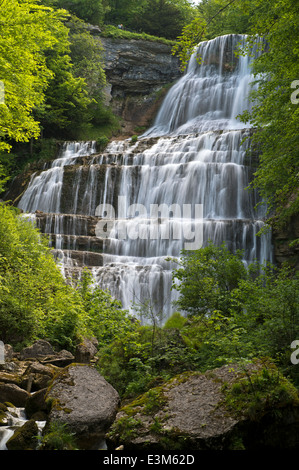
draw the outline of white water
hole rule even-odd
[[[122,301],[124,308],[131,308],[131,303],[149,300],[157,314],[163,309],[165,315],[169,316],[173,310],[172,302],[177,296],[171,289],[173,264],[166,260],[168,256],[178,257],[186,242],[191,242],[193,233],[196,248],[201,247],[201,240],[194,236],[202,229],[204,246],[210,238],[216,245],[225,242],[231,250],[244,249],[244,261],[272,261],[271,235],[255,236],[264,225],[265,209],[262,205],[257,210],[258,195],[246,190],[253,172],[245,158],[249,143],[242,140],[251,131],[236,119],[237,115],[249,106],[248,97],[251,78],[249,57],[234,58],[238,43],[244,43],[246,36],[228,35],[200,44],[197,51],[191,59],[187,72],[170,90],[158,114],[154,125],[133,145],[130,140],[112,142],[107,148],[104,155],[93,157],[89,165],[88,177],[84,179],[84,167],[78,165],[73,182],[73,192],[69,206],[70,214],[105,215],[97,208],[101,205],[110,204],[115,211],[115,217],[122,220],[122,225],[104,241],[103,255],[104,265],[93,268],[94,280],[103,288],[107,288]],[[60,250],[62,263],[72,263],[71,255],[66,251],[76,246],[63,245],[63,214],[59,214],[61,205],[61,191],[65,166],[75,164],[77,156],[94,154],[94,145],[76,144],[75,148],[65,147],[63,156],[54,162],[50,169],[34,176],[19,205],[24,211],[33,212],[39,210],[49,213],[49,228],[55,218],[56,249]],[[156,215],[151,211],[154,204],[164,204],[166,212]],[[195,215],[195,205],[202,205],[203,219],[200,214]],[[188,214],[184,213],[184,206],[192,209],[192,226]],[[77,225],[74,232],[70,227],[64,234],[73,235],[78,233]],[[166,237],[168,228],[172,234],[180,233],[181,237]],[[169,221],[169,210],[174,204],[176,210]],[[195,58],[199,55],[203,61],[200,66]],[[125,231],[126,237],[119,236]]]
[[[196,51],[192,56],[185,74],[170,90],[157,116],[154,126],[145,133],[146,136],[157,136],[173,134],[188,134],[220,129],[234,129],[247,127],[235,118],[245,110],[251,108],[248,95],[252,78],[250,66],[253,57],[257,56],[259,49],[259,39],[249,55],[236,57],[235,52],[246,45],[246,35],[227,35],[200,43]]]
[[[24,407],[22,408],[9,407],[6,413],[7,417],[7,425],[3,426],[0,426],[0,450],[7,450],[6,444],[13,435],[15,431],[26,423],[27,419]],[[40,434],[45,425],[46,421],[36,421],[38,428]]]
[[[89,155],[95,151],[95,142],[87,142],[81,143],[72,142],[64,144],[60,157],[53,161],[50,168],[43,171],[39,174],[34,173],[32,176],[28,187],[17,206],[25,212],[33,213],[37,210],[45,212],[58,213],[60,212],[61,193],[63,183],[64,167],[68,165],[75,164],[78,157]]]

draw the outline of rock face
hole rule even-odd
[[[114,421],[119,405],[119,396],[115,389],[92,367],[84,365],[71,365],[63,370],[54,380],[50,388],[47,393],[47,400],[51,400],[53,404],[49,415],[48,422],[54,421],[58,421],[67,425],[71,432],[75,433],[79,448],[85,450],[98,449],[101,442],[107,430]]]
[[[188,373],[180,375],[163,386],[151,390],[134,402],[121,409],[107,437],[112,449],[122,444],[126,450],[142,449],[149,450],[220,450],[272,448],[298,448],[299,444],[298,432],[299,426],[299,406],[297,390],[290,387],[288,399],[282,393],[277,401],[278,388],[271,382],[277,372],[274,366],[267,365],[266,370],[259,364],[251,364],[245,369],[236,366],[225,366],[203,374],[197,373]],[[286,390],[287,387],[283,379],[279,386],[279,390]],[[279,407],[279,414],[273,411]],[[267,383],[272,383],[267,391]]]
[[[181,73],[178,59],[171,55],[171,46],[158,42],[142,40],[104,38],[99,38],[103,46],[105,55],[105,70],[108,83],[107,92],[107,100],[116,114],[124,119],[124,132],[133,133],[136,126],[148,126],[156,113],[164,95],[160,90],[180,77]]]

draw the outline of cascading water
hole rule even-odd
[[[67,262],[77,249],[84,253],[83,262],[92,267],[95,282],[121,300],[125,308],[130,308],[132,302],[150,301],[155,311],[170,316],[175,293],[171,290],[173,265],[166,257],[178,257],[183,248],[196,249],[210,240],[218,245],[225,241],[230,250],[244,249],[244,261],[272,261],[270,234],[256,236],[264,224],[265,207],[254,208],[259,201],[258,194],[246,190],[254,171],[246,153],[249,143],[243,139],[252,132],[235,117],[249,106],[248,97],[250,79],[250,57],[236,56],[235,52],[239,43],[245,44],[246,36],[227,35],[200,44],[190,61],[187,72],[169,91],[153,126],[135,144],[129,140],[111,142],[102,155],[96,155],[94,146],[81,144],[75,151],[66,146],[62,157],[54,162],[51,168],[33,177],[19,205],[24,211],[33,212],[38,209],[47,213],[44,231],[52,234],[53,246],[62,253],[68,250]],[[81,162],[79,156],[90,155],[89,161]],[[197,57],[201,57],[202,63],[198,63]],[[98,222],[95,216],[102,217]],[[64,190],[68,183],[68,191]]]

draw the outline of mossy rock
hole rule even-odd
[[[294,449],[299,447],[299,403],[297,390],[279,371],[275,365],[265,361],[257,361],[253,363],[228,365],[204,373],[188,372],[181,374],[162,385],[152,389],[120,409],[115,421],[107,434],[108,447],[115,448],[122,445],[128,450],[186,451],[195,450],[249,450],[283,448]]]
[[[24,425],[17,429],[11,438],[7,441],[6,445],[8,450],[34,450],[37,448],[38,440],[38,426],[34,420],[28,420]]]
[[[7,416],[5,412],[6,411],[4,411],[0,409],[0,426],[4,426],[7,425]]]

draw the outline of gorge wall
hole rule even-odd
[[[107,79],[106,98],[106,103],[111,106],[115,114],[123,118],[123,134],[130,135],[137,133],[136,128],[146,128],[150,126],[169,85],[182,76],[178,59],[171,55],[171,46],[163,43],[145,40],[105,38],[98,37],[104,49],[105,65],[105,71]]]

